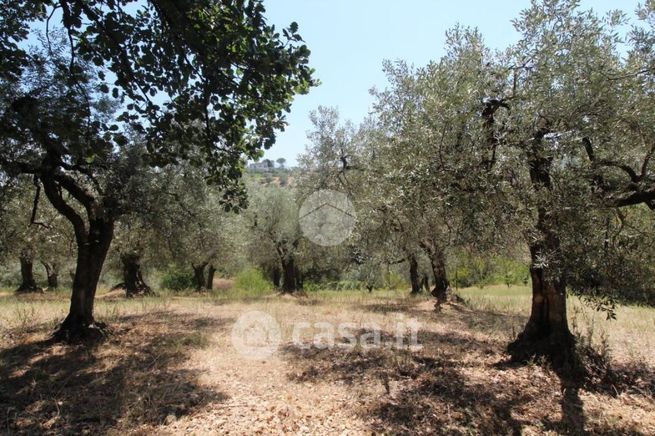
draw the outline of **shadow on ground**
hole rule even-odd
[[[200,386],[197,381],[198,371],[183,366],[193,349],[207,346],[210,342],[206,333],[224,330],[226,321],[209,318],[192,317],[161,312],[137,316],[127,316],[119,319],[120,329],[106,342],[96,346],[51,344],[47,341],[25,341],[0,351],[0,411],[0,430],[7,433],[52,434],[89,432],[95,434],[106,432],[110,428],[117,430],[127,430],[144,425],[155,426],[195,412],[211,404],[227,400],[226,395]]]
[[[423,350],[385,348],[364,350],[360,348],[306,349],[290,346],[282,350],[282,357],[289,365],[288,379],[301,383],[343,383],[349,386],[354,395],[360,395],[361,408],[356,413],[369,424],[373,432],[391,434],[524,434],[528,428],[537,433],[549,430],[563,434],[642,434],[639,429],[627,422],[610,422],[597,410],[593,411],[591,421],[585,414],[584,403],[580,396],[583,386],[538,365],[515,365],[506,363],[503,340],[482,339],[468,333],[421,331],[418,338]],[[606,393],[585,387],[586,391],[603,397]],[[392,335],[383,333],[382,338]]]

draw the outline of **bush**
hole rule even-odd
[[[163,272],[161,279],[161,288],[176,291],[180,291],[193,288],[194,286],[194,277],[191,271],[180,268],[176,266],[172,266]]]
[[[262,272],[257,269],[251,268],[242,271],[235,277],[235,288],[238,290],[250,293],[262,294],[271,291],[273,284],[265,278]]]
[[[385,288],[391,290],[395,290],[404,289],[410,286],[404,278],[394,272],[390,272],[385,274],[384,280],[385,284]]]
[[[477,286],[482,287],[490,285],[504,284],[508,286],[515,285],[526,285],[529,280],[529,268],[528,264],[509,258],[505,258],[500,256],[492,257],[466,256],[460,256],[448,269],[449,278],[454,287],[468,287]]]
[[[0,265],[0,287],[9,289],[10,288],[14,289],[19,285],[21,281],[20,270],[18,266],[18,260],[12,264],[8,262],[8,265]]]

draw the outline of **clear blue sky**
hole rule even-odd
[[[305,150],[307,131],[312,129],[308,114],[320,105],[338,107],[342,117],[358,123],[368,114],[372,99],[368,92],[373,86],[382,89],[387,85],[382,69],[382,61],[402,59],[419,67],[441,56],[445,31],[457,23],[479,28],[488,46],[500,49],[516,41],[517,37],[510,20],[519,16],[520,11],[529,5],[529,0],[392,0],[264,0],[269,22],[283,28],[295,20],[299,25],[301,34],[312,52],[311,63],[322,84],[307,95],[297,98],[288,117],[289,126],[286,131],[278,135],[277,143],[266,154],[267,159],[286,158],[289,164],[295,165],[297,155]],[[638,0],[582,0],[583,7],[603,12],[613,9],[621,9],[632,15]]]

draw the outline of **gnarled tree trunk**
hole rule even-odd
[[[544,267],[538,265],[541,261],[541,247],[533,245],[530,249],[532,261],[530,272],[532,280],[532,304],[530,317],[523,331],[519,335],[517,339],[508,346],[508,350],[514,360],[526,361],[536,357],[548,357],[556,367],[574,366],[575,362],[574,346],[575,342],[568,326],[566,310],[566,282],[564,278],[556,275]]]
[[[531,264],[530,271],[532,282],[532,305],[530,317],[525,327],[516,340],[508,346],[508,350],[514,360],[525,361],[535,357],[547,357],[556,368],[571,367],[576,364],[575,347],[575,340],[568,327],[566,308],[566,279],[564,273],[557,270],[557,261],[561,248],[557,230],[558,225],[553,213],[545,206],[539,206],[535,231],[530,243]],[[548,158],[541,145],[545,131],[535,136],[530,164],[531,181],[536,191],[552,189],[550,171],[552,159]]]
[[[281,272],[279,268],[275,267],[272,272],[272,281],[275,287],[279,288],[281,284]]]
[[[94,302],[97,286],[101,273],[113,236],[114,220],[106,219],[95,219],[90,221],[88,233],[80,233],[78,228],[76,234],[78,248],[75,275],[73,281],[71,302],[69,313],[55,334],[55,338],[68,340],[80,337],[84,338],[101,335],[103,325],[95,322],[94,315]]]
[[[205,287],[208,290],[212,290],[213,286],[214,278],[216,270],[215,266],[213,264],[209,264],[207,270],[207,275]]]
[[[153,294],[152,289],[145,282],[142,275],[141,266],[140,262],[141,258],[140,254],[132,252],[127,253],[122,253],[120,256],[121,262],[123,266],[123,286],[126,292],[126,297],[131,298],[136,296],[151,295]]]
[[[19,287],[16,291],[18,293],[22,293],[41,292],[41,290],[36,283],[33,272],[33,251],[29,248],[22,249],[19,257],[21,274],[21,283]]]
[[[46,271],[47,280],[48,288],[49,289],[53,290],[58,288],[58,283],[59,265],[55,262],[48,263],[48,262],[43,261],[41,262],[44,267]]]
[[[194,274],[195,289],[199,292],[204,289],[206,284],[205,273],[205,269],[209,262],[204,262],[198,265],[192,264],[192,267]]]
[[[439,306],[447,301],[448,295],[449,283],[447,276],[445,261],[445,258],[441,250],[437,250],[431,260],[431,264],[435,280],[435,286],[431,294],[437,299],[437,303]]]
[[[431,293],[436,299],[435,308],[439,309],[442,304],[446,302],[448,297],[449,283],[447,276],[446,263],[446,259],[445,254],[442,248],[431,240],[422,242],[422,247],[423,247],[430,260],[431,267],[434,277],[435,285]]]
[[[421,291],[421,280],[418,269],[418,261],[414,255],[409,255],[408,260],[410,271],[411,293],[413,295],[419,294]]]
[[[288,255],[281,258],[282,267],[282,293],[292,293],[298,290],[298,273],[293,256]]]

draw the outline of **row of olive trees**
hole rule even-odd
[[[487,49],[479,32],[457,27],[447,33],[446,56],[416,71],[401,63],[385,65],[391,87],[377,94],[372,117],[358,128],[340,124],[334,110],[320,109],[315,118],[314,144],[302,161],[307,171],[306,184],[316,189],[325,187],[347,191],[357,204],[359,220],[357,243],[365,259],[397,257],[409,265],[414,292],[419,288],[415,259],[421,252],[429,258],[435,280],[434,294],[441,302],[449,283],[447,272],[448,252],[457,247],[472,247],[479,251],[517,250],[529,259],[533,298],[530,320],[509,350],[518,360],[544,354],[559,364],[572,363],[574,340],[567,323],[566,291],[582,293],[610,309],[613,296],[639,289],[652,294],[653,216],[649,209],[655,209],[655,164],[651,158],[655,149],[654,110],[649,101],[655,81],[655,13],[649,5],[639,11],[640,22],[625,34],[626,18],[618,12],[602,18],[580,9],[576,0],[535,1],[514,24],[522,36],[519,42],[498,53]],[[526,248],[515,250],[522,239]]]
[[[226,210],[221,200],[222,190],[207,184],[202,173],[192,166],[184,165],[155,172],[143,171],[138,180],[138,198],[132,202],[133,209],[123,214],[115,224],[113,240],[103,271],[106,283],[125,291],[128,297],[152,294],[154,290],[145,279],[144,269],[166,271],[170,267],[177,268],[194,277],[193,287],[198,291],[212,288],[214,274],[218,271],[231,275],[245,264],[248,230],[245,218]],[[0,218],[2,224],[0,264],[13,271],[20,265],[21,282],[17,289],[19,293],[42,292],[35,279],[34,268],[38,263],[45,269],[48,289],[53,290],[59,286],[59,273],[65,271],[67,276],[76,252],[75,237],[68,223],[48,202],[41,201],[39,187],[29,178],[20,178],[5,187]],[[117,282],[106,282],[117,274],[121,278]]]

